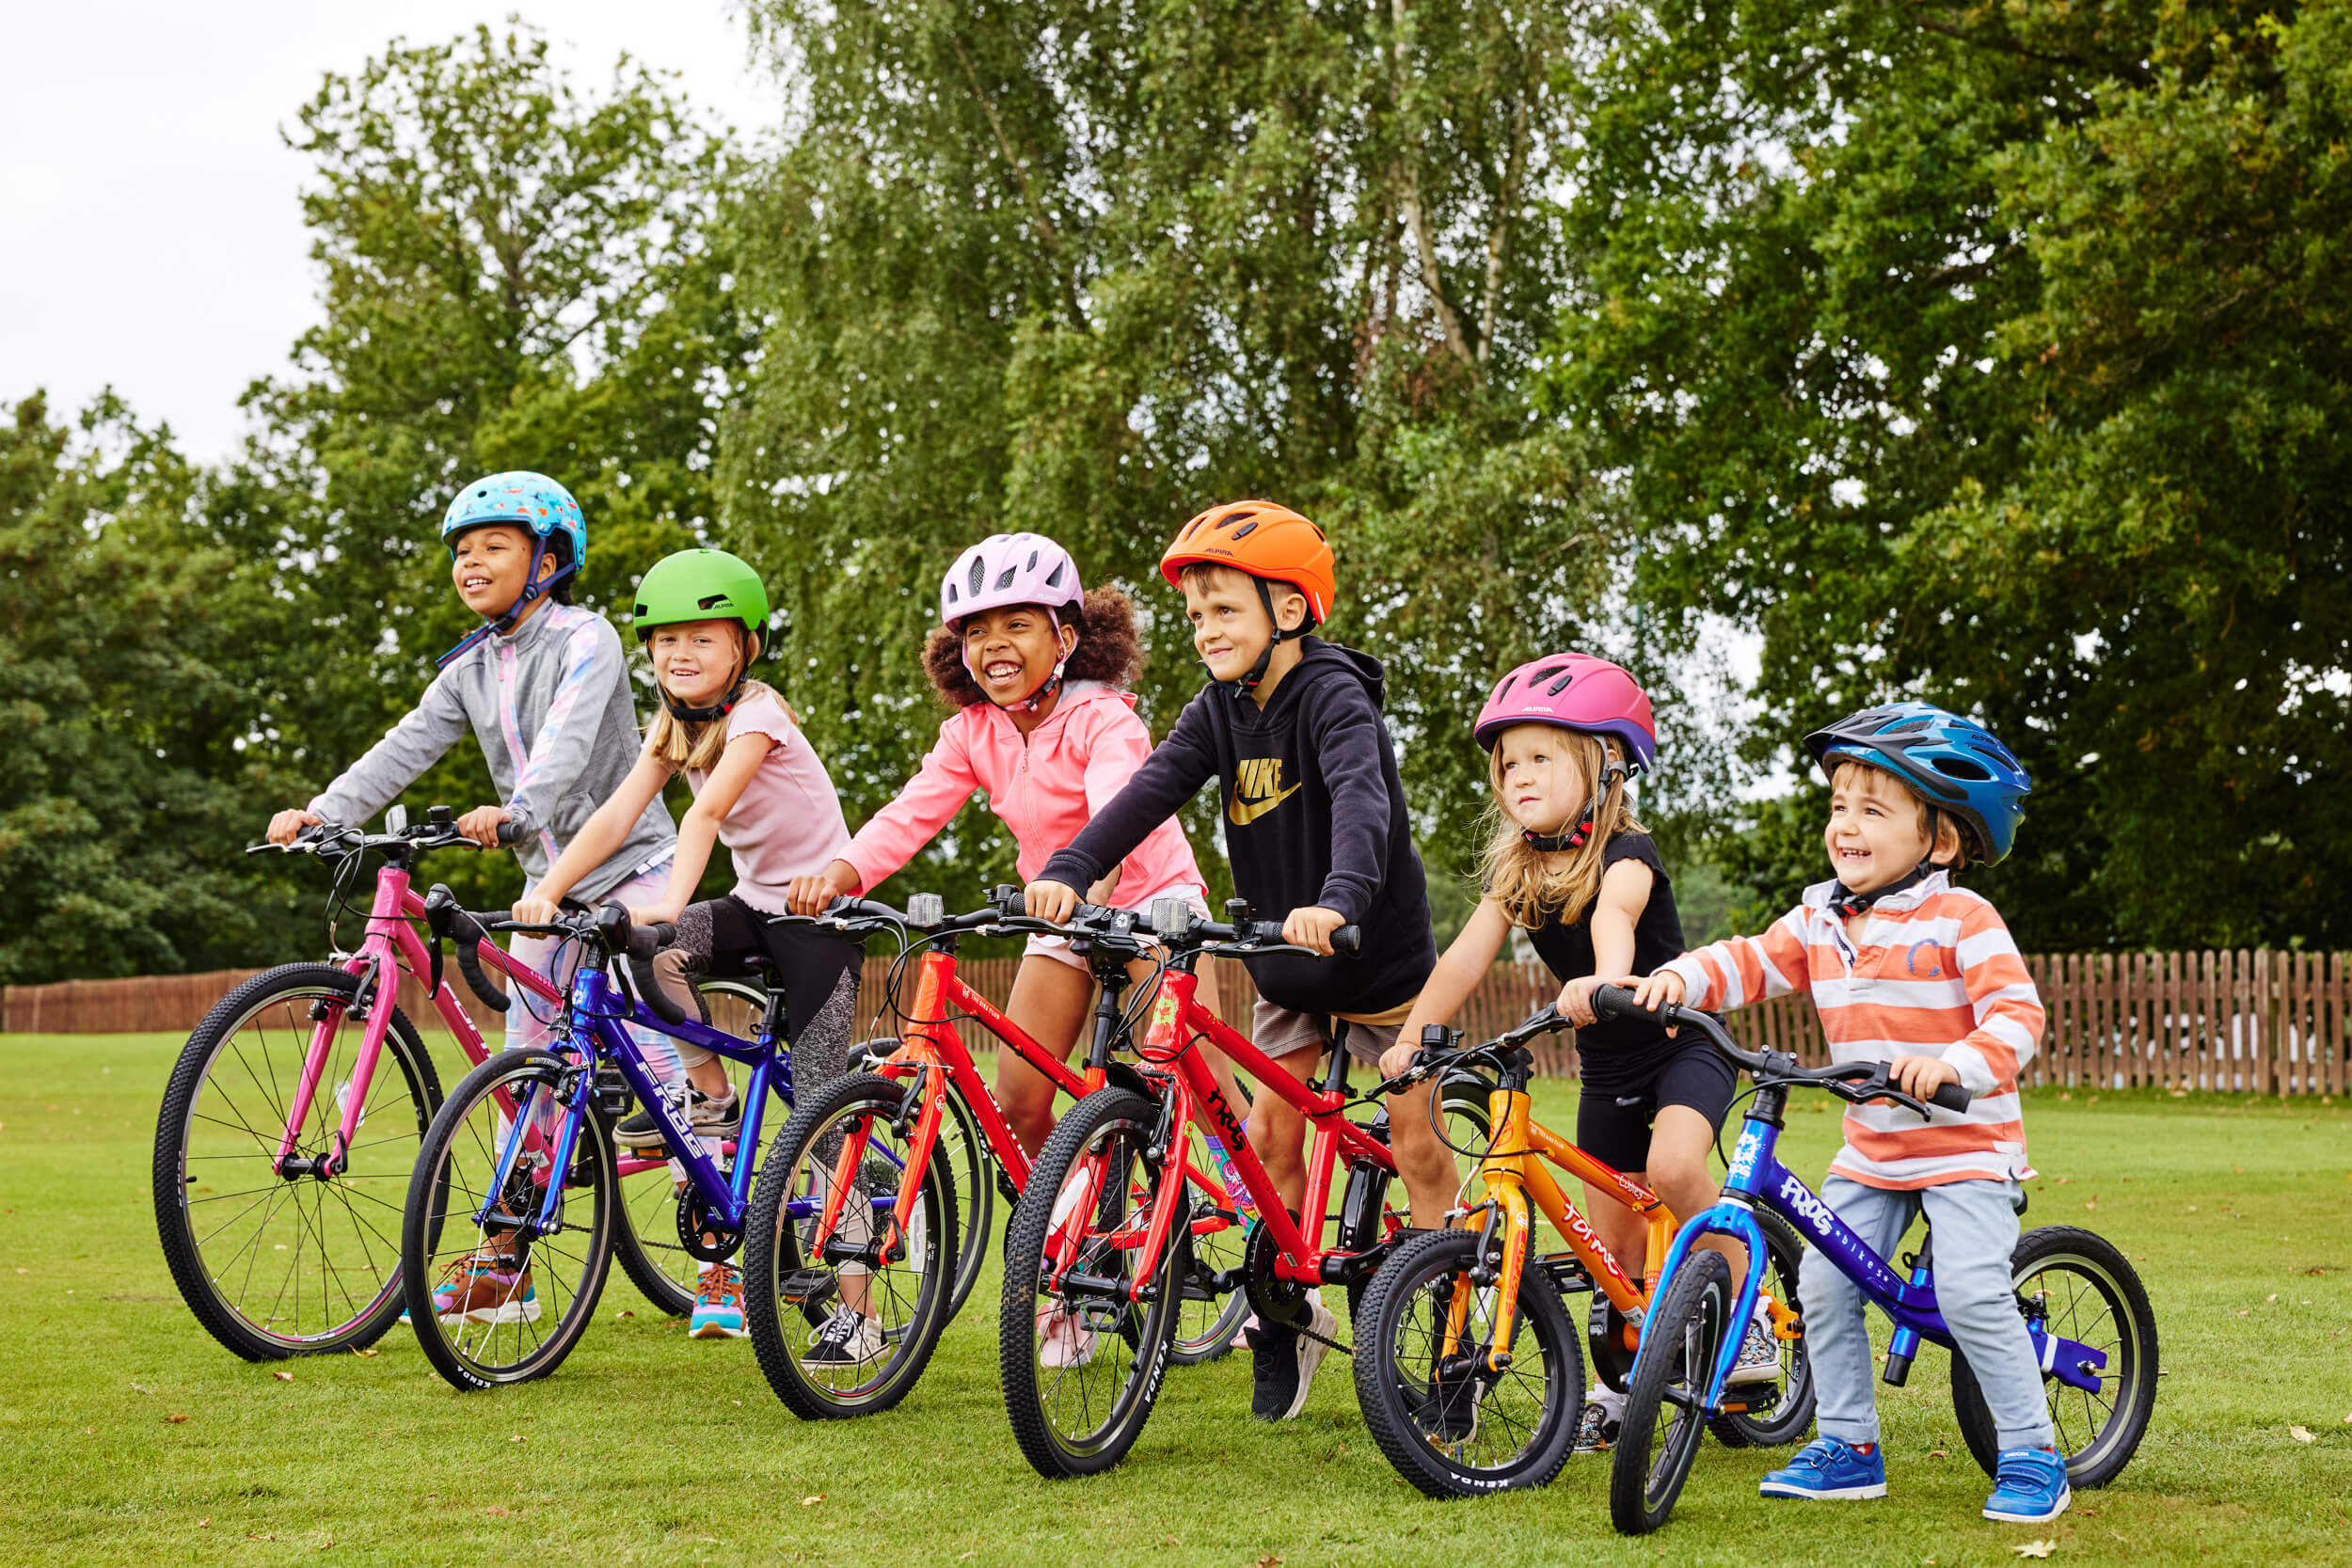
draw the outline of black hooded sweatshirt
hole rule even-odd
[[[1214,777],[1224,799],[1223,828],[1235,887],[1258,919],[1280,919],[1295,908],[1320,905],[1362,927],[1361,950],[1355,958],[1275,955],[1246,960],[1261,995],[1280,1006],[1310,1013],[1378,1014],[1412,1000],[1426,981],[1436,958],[1423,870],[1413,844],[1394,751],[1381,716],[1385,675],[1377,659],[1310,636],[1301,641],[1302,660],[1281,678],[1263,710],[1226,683],[1211,684],[1186,706],[1170,734],[1072,844],[1050,858],[1040,877],[1084,890],[1102,878]]]

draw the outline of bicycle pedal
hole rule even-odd
[[[786,1301],[803,1307],[814,1305],[820,1305],[831,1297],[837,1289],[838,1280],[833,1272],[821,1268],[804,1267],[791,1273],[779,1281],[778,1293]]]

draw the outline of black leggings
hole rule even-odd
[[[785,1036],[789,1044],[796,1098],[802,1098],[845,1071],[863,958],[862,947],[809,927],[772,926],[763,914],[731,895],[689,906],[676,922],[676,940],[657,958],[656,967],[665,991],[708,1017],[685,976],[739,977],[752,975],[747,959],[763,957],[774,965],[765,980],[786,997]],[[674,1041],[689,1068],[707,1054]]]

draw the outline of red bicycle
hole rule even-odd
[[[1019,889],[999,888],[989,907],[949,918],[935,895],[917,895],[905,911],[866,899],[839,899],[818,917],[775,916],[776,923],[814,925],[857,942],[890,932],[917,966],[900,1036],[869,1048],[868,1068],[805,1095],[761,1170],[748,1216],[744,1257],[746,1322],[763,1371],[783,1402],[807,1419],[874,1414],[898,1402],[920,1377],[942,1332],[967,1297],[982,1263],[997,1196],[1016,1205],[1031,1180],[1031,1164],[955,1026],[974,1021],[1074,1100],[1117,1084],[1140,1093],[1145,1082],[1133,1067],[1112,1059],[1152,991],[1129,1007],[1130,963],[1153,954],[1149,932],[1130,911],[1081,908],[1081,919],[1061,927],[1022,915]],[[1086,954],[1099,987],[1090,1048],[1080,1068],[1063,1063],[958,975],[958,942],[969,934],[1062,934]],[[1206,1160],[1186,1160],[1186,1175],[1212,1201],[1198,1222],[1207,1231],[1239,1224]],[[899,995],[899,971],[894,967],[889,994]]]
[[[1031,1171],[1032,1192],[1053,1197],[1019,1206],[1008,1243],[1000,1315],[1000,1364],[1009,1414],[1024,1455],[1049,1480],[1096,1473],[1116,1465],[1139,1435],[1158,1398],[1185,1283],[1199,1277],[1193,1251],[1203,1224],[1202,1195],[1222,1210],[1224,1190],[1204,1180],[1193,1153],[1195,1132],[1218,1135],[1259,1212],[1238,1263],[1210,1279],[1212,1288],[1239,1289],[1262,1321],[1309,1331],[1311,1287],[1343,1286],[1351,1307],[1394,1246],[1403,1220],[1386,1200],[1394,1173],[1384,1110],[1361,1124],[1347,1114],[1367,1104],[1347,1089],[1348,1053],[1337,1047],[1318,1086],[1300,1082],[1198,1002],[1196,965],[1204,954],[1238,958],[1307,950],[1280,942],[1280,923],[1253,921],[1236,901],[1224,923],[1199,921],[1188,907],[1169,900],[1154,908],[1152,928],[1163,974],[1140,1049],[1142,1081],[1101,1085],[1060,1119]],[[1207,1041],[1312,1125],[1301,1224],[1294,1219],[1199,1049]],[[1483,1149],[1486,1108],[1473,1085],[1445,1083],[1439,1092],[1450,1146]],[[1338,1211],[1328,1208],[1333,1180],[1343,1164],[1348,1175]],[[1337,951],[1354,950],[1357,929],[1343,927],[1332,938]]]

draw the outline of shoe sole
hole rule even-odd
[[[800,1364],[803,1370],[819,1373],[836,1370],[852,1370],[875,1364],[884,1358],[880,1352],[872,1355],[862,1358],[848,1358],[840,1360],[813,1360],[809,1358],[803,1358]]]
[[[1995,1522],[2028,1524],[2047,1523],[2064,1513],[2072,1504],[2071,1486],[2048,1512],[2040,1513],[2028,1513],[1997,1512],[1989,1506],[1982,1510],[1982,1517]]]
[[[534,1303],[520,1307],[512,1306],[489,1308],[479,1308],[461,1314],[438,1314],[437,1321],[444,1325],[456,1326],[465,1324],[497,1326],[524,1323],[537,1323],[541,1315],[541,1307]]]
[[[1788,1485],[1779,1485],[1767,1481],[1759,1486],[1759,1497],[1779,1497],[1805,1500],[1865,1500],[1884,1498],[1888,1488],[1884,1481],[1843,1488],[1809,1489]]]
[[[1726,1377],[1726,1386],[1751,1386],[1760,1384],[1772,1384],[1780,1381],[1781,1371],[1778,1362],[1768,1367],[1760,1366],[1742,1370],[1737,1368]]]
[[[748,1338],[748,1330],[740,1325],[731,1326],[715,1323],[706,1323],[690,1328],[690,1338],[704,1339],[738,1338]]]

